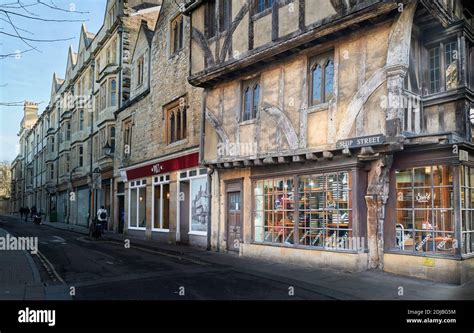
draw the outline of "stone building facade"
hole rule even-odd
[[[12,175],[11,180],[11,193],[10,204],[12,212],[18,212],[21,207],[25,207],[32,204],[32,202],[28,202],[26,196],[26,165],[32,163],[32,154],[30,151],[33,147],[27,145],[27,140],[34,126],[38,119],[38,105],[33,102],[26,101],[24,104],[23,111],[24,115],[20,124],[20,129],[18,135],[19,139],[18,150],[18,154],[11,165],[11,171]],[[32,188],[32,178],[28,176],[28,187]]]
[[[213,169],[211,184],[211,246],[217,251],[237,251],[243,255],[358,271],[373,268],[435,280],[461,283],[473,278],[474,256],[473,219],[471,215],[472,139],[469,115],[472,104],[473,73],[472,6],[468,1],[312,1],[308,0],[262,1],[197,0],[188,2],[186,12],[191,15],[192,28],[190,84],[205,88],[202,132],[201,163]]]
[[[198,167],[202,105],[202,89],[191,86],[187,81],[190,59],[189,46],[191,35],[189,18],[182,14],[176,2],[164,1],[161,7],[159,16],[152,39],[146,27],[142,28],[133,56],[132,81],[132,99],[117,113],[118,143],[120,158],[116,159],[116,205],[120,211],[119,215],[124,217],[115,228],[130,235],[163,241],[187,243],[199,246],[207,246],[208,217],[207,202],[199,199],[203,196],[207,198],[207,169]]]
[[[17,210],[19,205],[30,208],[35,206],[46,214],[46,219],[87,227],[94,217],[99,206],[104,205],[109,211],[109,222],[113,225],[113,156],[115,149],[115,113],[130,97],[131,65],[131,53],[143,20],[154,26],[161,0],[141,1],[135,0],[117,1],[107,0],[103,25],[97,34],[88,32],[85,25],[81,26],[78,50],[74,51],[72,45],[68,51],[68,59],[64,80],[53,74],[50,102],[39,118],[36,111],[36,118],[32,125],[22,122],[20,141],[21,151],[13,166],[14,170],[18,169],[14,182],[23,182],[23,190],[16,194],[14,209]],[[25,120],[27,114],[25,105]]]
[[[110,214],[109,229],[135,237],[205,246],[217,251],[235,251],[241,255],[357,271],[373,268],[440,281],[462,283],[474,277],[474,184],[474,153],[470,118],[474,85],[473,6],[464,0],[415,1],[251,0],[131,1],[108,1],[103,28],[94,36],[83,27],[78,52],[69,51],[65,80],[53,75],[51,102],[39,117],[33,105],[25,104],[25,116],[20,133],[21,152],[13,164],[12,207],[43,206],[49,219],[86,226],[99,205],[105,205]]]

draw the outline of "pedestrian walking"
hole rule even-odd
[[[27,222],[28,216],[30,212],[30,209],[27,207],[25,207],[24,210],[24,221]]]
[[[100,206],[102,207],[97,211],[97,218],[99,222],[100,222],[102,226],[102,230],[106,230],[107,226],[108,213],[104,206]]]
[[[30,211],[31,220],[33,220],[35,215],[37,214],[37,210],[36,206],[33,206]]]

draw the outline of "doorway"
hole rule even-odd
[[[226,193],[226,213],[227,235],[227,247],[228,251],[234,251],[239,252],[240,248],[240,244],[243,242],[243,238],[242,195],[242,182],[233,182],[227,184]]]
[[[124,197],[125,196],[121,195],[119,196],[118,197],[118,211],[119,215],[118,222],[118,232],[119,234],[123,234],[124,227],[125,221],[125,202]]]

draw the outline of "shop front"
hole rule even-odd
[[[430,147],[406,146],[404,150],[386,155],[394,162],[384,166],[389,172],[380,174],[376,167],[381,155],[365,160],[363,156],[335,156],[331,159],[305,162],[253,166],[245,168],[225,168],[225,164],[217,165],[212,177],[212,204],[211,221],[213,230],[211,244],[213,249],[219,251],[236,251],[243,256],[256,257],[281,262],[295,262],[316,267],[329,267],[353,271],[361,271],[372,267],[371,262],[375,257],[379,259],[377,267],[387,272],[443,282],[460,284],[474,279],[474,153],[470,146],[434,145]],[[378,195],[382,204],[374,219],[369,215],[372,210],[373,188],[379,186],[373,179],[380,179],[380,190],[387,184],[387,193],[380,191]]]
[[[65,223],[67,220],[68,215],[69,211],[68,212],[69,198],[68,191],[59,191],[57,197],[56,209],[57,213],[57,222],[60,222]]]
[[[474,278],[474,157],[469,149],[455,146],[442,149],[417,151],[409,150],[395,155],[394,162],[391,173],[390,186],[391,195],[388,202],[388,212],[384,232],[385,240],[384,270],[390,272],[444,282],[462,283]]]
[[[83,186],[76,188],[76,215],[75,224],[83,226],[87,228],[89,220],[90,200],[90,191],[89,186]]]
[[[94,216],[100,207],[104,206],[108,213],[108,224],[105,230],[110,230],[112,222],[114,219],[115,211],[113,205],[113,174],[112,169],[106,172],[102,172],[99,182],[100,186],[97,187],[94,194],[95,198],[94,205]]]
[[[122,171],[122,178],[125,182],[123,194],[116,195],[117,201],[124,197],[124,217],[125,225],[123,233],[138,237],[173,243],[179,242],[203,247],[207,246],[207,238],[209,214],[209,204],[207,180],[207,169],[198,167],[198,152],[188,152],[173,155],[144,164],[128,168]]]
[[[215,195],[212,203],[213,231],[212,246],[219,251],[236,251],[245,256],[258,257],[283,262],[298,262],[312,265],[337,267],[357,271],[363,270],[367,268],[366,243],[366,214],[364,198],[367,175],[363,164],[359,163],[356,158],[339,157],[334,160],[255,167],[242,169],[216,169],[213,179],[213,191]],[[215,186],[214,181],[220,184]]]

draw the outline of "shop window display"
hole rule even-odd
[[[300,244],[310,246],[336,248],[342,248],[346,249],[350,247],[349,243],[352,237],[352,208],[351,187],[352,185],[351,174],[346,172],[332,174],[304,176],[300,178],[300,206],[299,213],[300,219],[299,226]]]
[[[397,204],[396,213],[396,246],[397,250],[409,252],[416,254],[455,254],[458,244],[455,237],[454,218],[453,171],[451,166],[427,166],[396,171]]]
[[[474,168],[465,166],[461,166],[461,191],[462,223],[462,254],[474,254]]]
[[[129,212],[130,210],[129,219],[129,229],[142,229],[146,228],[146,200],[147,202],[146,193],[146,180],[137,181],[133,181],[130,183],[129,194],[130,201],[129,204]]]
[[[349,249],[352,235],[352,221],[351,174],[347,172],[337,173],[281,178],[265,179],[256,181],[254,185],[254,198],[255,202],[254,217],[254,241],[268,243],[339,249]]]

